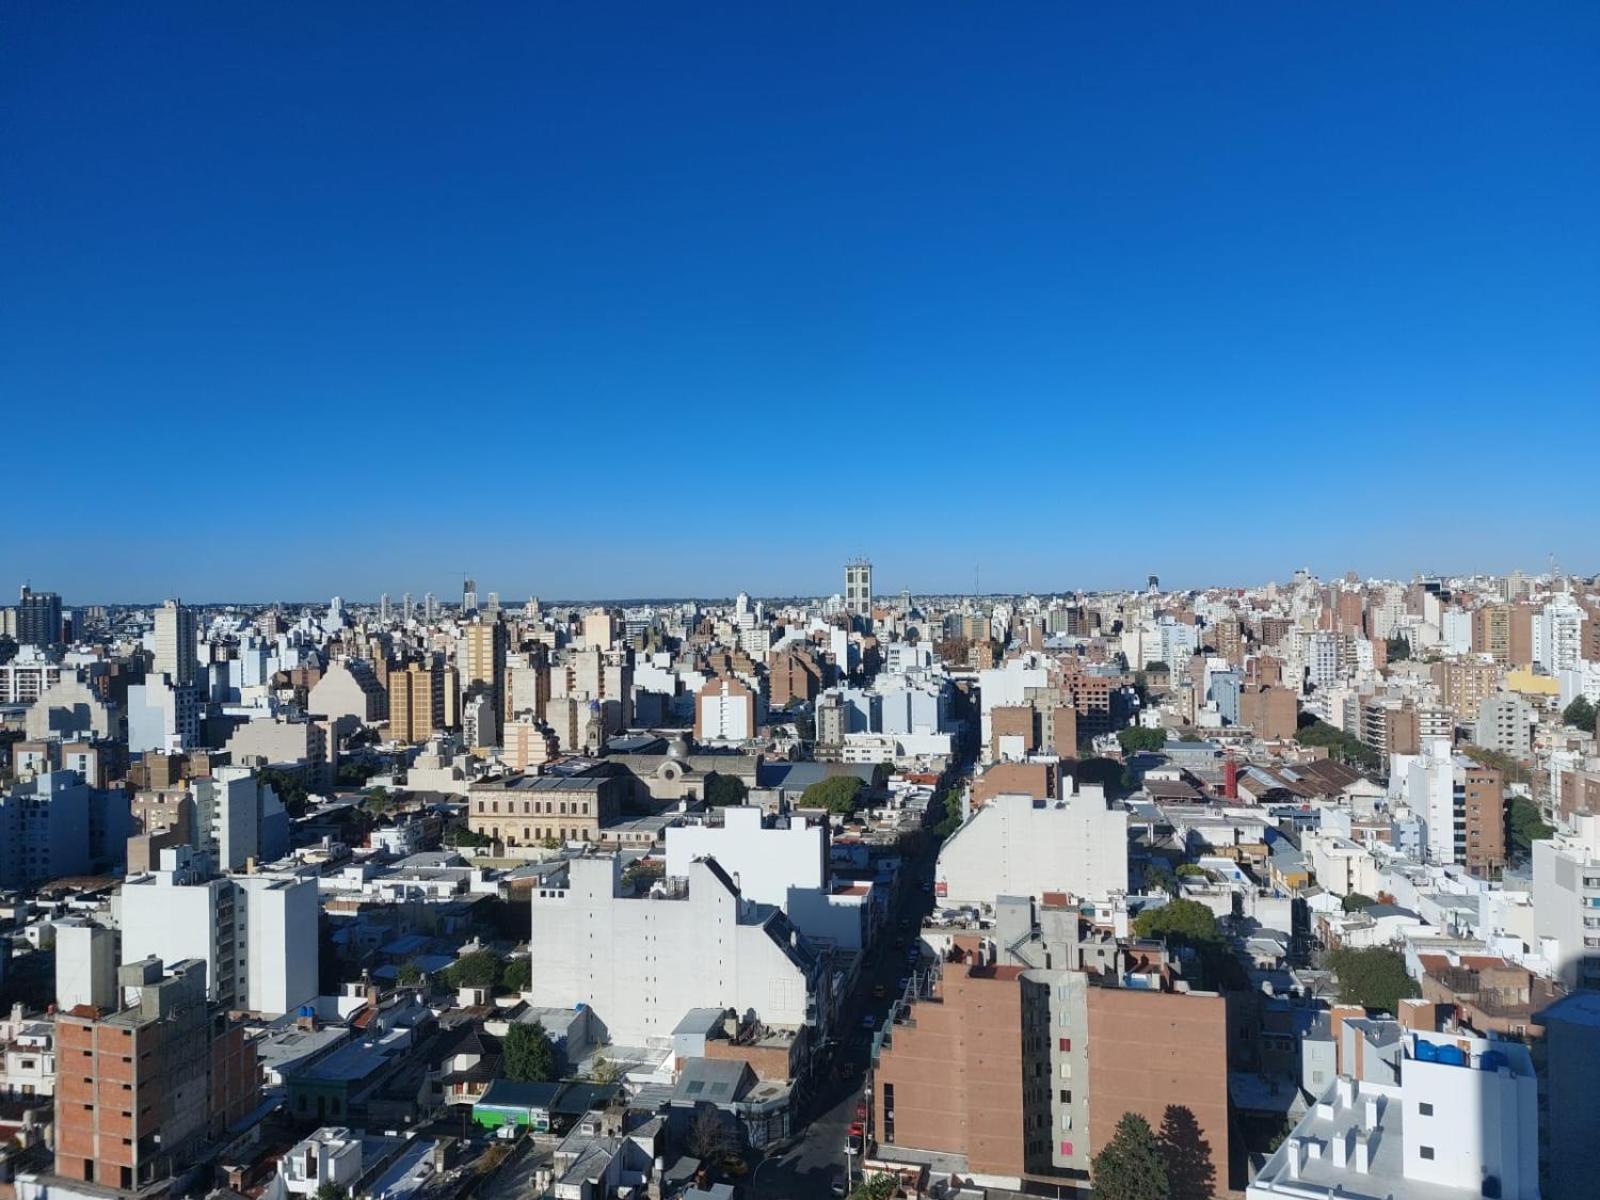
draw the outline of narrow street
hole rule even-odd
[[[827,1082],[821,1085],[801,1117],[806,1126],[800,1136],[779,1152],[764,1159],[748,1179],[750,1196],[781,1200],[818,1200],[835,1194],[832,1186],[856,1168],[845,1153],[847,1133],[859,1106],[869,1103],[865,1091],[872,1033],[862,1022],[870,1014],[874,1029],[881,1027],[910,970],[907,950],[917,946],[922,922],[933,906],[932,887],[936,849],[930,848],[921,859],[910,861],[892,903],[888,925],[864,966],[856,989],[842,1008]]]

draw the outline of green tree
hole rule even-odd
[[[885,1173],[877,1173],[863,1179],[850,1193],[850,1200],[891,1200],[899,1190],[898,1181],[895,1176]]]
[[[1171,895],[1177,895],[1178,889],[1177,877],[1170,865],[1163,859],[1153,859],[1144,867],[1144,886],[1146,891],[1161,891]]]
[[[1403,636],[1396,635],[1386,639],[1387,660],[1394,663],[1411,659],[1411,649],[1409,641]]]
[[[1585,697],[1580,695],[1565,708],[1562,715],[1563,722],[1568,726],[1587,731],[1594,731],[1596,727],[1596,707]]]
[[[462,955],[444,971],[444,978],[450,988],[493,988],[499,980],[501,971],[501,959],[491,951],[481,950]]]
[[[545,1082],[555,1079],[559,1073],[555,1047],[543,1026],[536,1023],[519,1022],[509,1025],[502,1049],[502,1072],[506,1078],[521,1082]]]
[[[1092,1159],[1093,1192],[1096,1200],[1169,1200],[1170,1192],[1167,1164],[1162,1145],[1144,1117],[1129,1111],[1120,1118],[1112,1138]]]
[[[592,1082],[605,1085],[617,1082],[621,1074],[620,1068],[613,1062],[597,1055],[593,1061],[589,1074],[589,1078]]]
[[[960,793],[954,789],[946,791],[941,799],[942,817],[934,828],[935,836],[941,839],[948,837],[962,824],[962,805]]]
[[[1357,892],[1351,892],[1343,897],[1341,903],[1344,912],[1351,913],[1362,911],[1376,903],[1373,898]]]
[[[1197,864],[1183,863],[1176,868],[1175,875],[1180,878],[1203,878],[1209,880],[1213,877],[1212,872]]]
[[[445,845],[454,848],[482,848],[492,845],[492,839],[485,835],[469,829],[463,826],[458,826],[447,831],[444,835],[443,840]]]
[[[1181,945],[1195,946],[1219,941],[1221,937],[1215,916],[1209,907],[1199,902],[1185,899],[1175,899],[1159,907],[1145,909],[1135,919],[1135,931],[1142,938],[1165,939]]]
[[[742,806],[748,798],[748,789],[743,780],[735,776],[712,773],[708,780],[705,788],[704,799],[710,807]]]
[[[507,990],[520,993],[528,989],[531,982],[531,964],[528,959],[516,958],[506,962],[500,976],[500,985]]]
[[[806,788],[800,797],[800,806],[804,808],[823,808],[834,815],[849,815],[857,809],[860,795],[864,788],[863,781],[856,775],[835,775],[822,780]]]
[[[1154,752],[1163,749],[1167,742],[1166,730],[1140,727],[1129,727],[1118,731],[1117,738],[1125,755],[1140,752]]]
[[[1354,736],[1307,714],[1301,714],[1302,723],[1296,733],[1296,739],[1301,745],[1326,748],[1332,758],[1365,770],[1376,770],[1383,764],[1381,755]]]
[[[1509,803],[1507,823],[1511,842],[1520,857],[1530,855],[1533,842],[1551,837],[1556,830],[1544,821],[1539,807],[1526,797],[1514,796]]]
[[[1407,971],[1404,956],[1397,951],[1383,947],[1366,948],[1339,948],[1328,954],[1327,965],[1337,976],[1341,1001],[1394,1013],[1401,999],[1418,996],[1419,992],[1416,984]]]
[[[299,773],[287,771],[279,768],[264,768],[257,774],[261,783],[269,784],[291,817],[302,816],[306,810],[309,793]]]
[[[348,1194],[346,1190],[331,1182],[320,1184],[315,1194],[316,1200],[345,1200]]]
[[[414,960],[401,964],[397,971],[397,982],[403,987],[414,987],[421,983],[423,978],[423,972]]]

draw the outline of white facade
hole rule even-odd
[[[639,1046],[669,1043],[674,1027],[691,1008],[731,1008],[774,1026],[797,1028],[807,1022],[819,969],[801,938],[782,913],[742,897],[722,868],[705,861],[690,863],[686,879],[670,879],[659,885],[660,895],[629,897],[621,895],[621,860],[610,856],[574,860],[568,864],[569,886],[536,888],[532,899],[530,1004],[557,1008],[586,1003],[616,1043]]]
[[[1526,1046],[1463,1035],[1410,1032],[1405,1039],[1398,1085],[1341,1077],[1305,1114],[1249,1185],[1246,1200],[1332,1200],[1336,1197],[1415,1197],[1424,1200],[1479,1200],[1487,1195],[1507,1200],[1538,1200],[1538,1085]]]
[[[179,751],[198,745],[199,719],[197,699],[193,689],[175,686],[162,677],[146,677],[146,683],[131,685],[128,690],[128,748],[131,754],[149,751]]]
[[[1572,830],[1533,844],[1533,889],[1534,924],[1543,956],[1555,964],[1557,978],[1569,988],[1600,986],[1600,816],[1580,813],[1571,819]]]
[[[207,879],[205,858],[181,848],[162,852],[162,869],[126,881],[118,898],[118,920],[122,935],[121,962],[135,962],[152,955],[169,962],[192,957],[206,961],[208,991],[212,999],[228,1007],[266,1014],[285,1014],[316,997],[318,970],[318,889],[314,878],[277,874],[256,874]]]
[[[45,771],[14,783],[0,794],[0,888],[21,888],[69,875],[87,874],[91,864],[89,828],[90,790],[76,771]]]
[[[1127,812],[1109,804],[1101,787],[1085,784],[1065,799],[1044,801],[1025,795],[1005,794],[993,798],[942,845],[936,867],[935,893],[949,904],[992,904],[998,895],[1040,897],[1047,891],[1066,892],[1079,897],[1102,898],[1128,890]]]
[[[346,1127],[323,1127],[297,1144],[280,1159],[280,1175],[288,1193],[299,1196],[314,1196],[322,1186],[330,1186],[344,1192],[351,1191],[360,1178],[363,1170],[362,1138]]]
[[[793,888],[823,891],[827,886],[827,830],[822,826],[794,822],[787,828],[763,828],[763,811],[753,805],[723,808],[723,826],[677,825],[666,829],[666,869],[668,876],[687,877],[695,859],[713,857],[732,880],[746,899],[784,907]]]
[[[119,1006],[116,983],[117,957],[116,935],[113,930],[75,916],[55,922],[55,964],[56,1004],[59,1010],[67,1011],[81,1004],[115,1010]]]
[[[795,926],[816,946],[860,950],[866,937],[868,890],[834,894],[828,876],[828,834],[825,826],[794,822],[788,827],[763,827],[761,808],[742,806],[722,809],[724,825],[676,825],[666,829],[666,874],[683,878],[697,859],[712,858],[729,876],[745,899],[781,907]]]
[[[746,741],[756,736],[751,717],[752,693],[743,687],[735,687],[726,677],[712,681],[711,687],[699,693],[698,736],[706,741]]]

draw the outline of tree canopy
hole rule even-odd
[[[712,807],[742,806],[748,798],[748,790],[743,780],[736,776],[713,773],[707,781],[704,797],[707,804]]]
[[[1328,954],[1327,965],[1337,976],[1341,1002],[1394,1013],[1400,1000],[1419,995],[1418,987],[1407,971],[1404,956],[1395,950],[1384,947],[1365,948],[1339,948]]]
[[[510,1025],[503,1043],[502,1072],[506,1078],[521,1082],[545,1082],[555,1079],[558,1073],[558,1064],[554,1046],[546,1030],[537,1023],[518,1022]]]
[[[1146,1119],[1139,1114],[1128,1112],[1120,1118],[1112,1138],[1094,1157],[1092,1163],[1093,1190],[1096,1200],[1169,1200],[1171,1192],[1166,1159],[1161,1145]]]
[[[443,972],[444,980],[450,988],[493,988],[499,981],[501,973],[501,959],[491,951],[481,950],[462,955]]]
[[[1530,855],[1533,842],[1551,837],[1555,831],[1552,826],[1546,823],[1538,806],[1526,797],[1515,796],[1510,800],[1507,819],[1510,841],[1520,857]]]
[[[1167,740],[1166,730],[1140,727],[1129,727],[1118,731],[1117,738],[1125,755],[1143,751],[1148,752],[1158,751],[1165,747]]]
[[[1387,660],[1394,663],[1411,659],[1411,649],[1409,641],[1404,636],[1396,635],[1386,639]]]
[[[1159,907],[1145,909],[1135,919],[1135,930],[1141,938],[1162,938],[1181,945],[1198,946],[1219,941],[1221,937],[1215,915],[1206,905],[1193,900],[1175,899]]]
[[[822,780],[806,788],[800,797],[800,806],[807,808],[823,808],[834,815],[849,815],[856,810],[864,784],[857,775],[835,775]]]
[[[1212,1200],[1216,1192],[1216,1172],[1209,1145],[1192,1110],[1183,1105],[1168,1105],[1164,1112],[1159,1135],[1160,1146],[1165,1159],[1171,1200]]]
[[[1345,895],[1341,901],[1343,912],[1352,913],[1364,910],[1377,902],[1373,898],[1357,892],[1352,892]]]
[[[1588,731],[1594,731],[1596,727],[1596,707],[1585,697],[1580,695],[1565,708],[1562,715],[1563,722],[1568,726]]]
[[[531,983],[531,965],[529,959],[517,958],[506,962],[501,973],[500,982],[501,986],[510,991],[519,993],[525,991]]]
[[[955,788],[945,792],[941,800],[942,811],[943,815],[934,828],[935,835],[941,839],[947,837],[962,825],[962,805],[960,793]]]
[[[1295,738],[1301,745],[1326,748],[1332,758],[1363,769],[1374,770],[1382,765],[1382,756],[1353,735],[1313,717],[1306,721],[1307,714],[1302,714],[1302,723],[1296,733]]]

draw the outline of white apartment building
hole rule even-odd
[[[1600,815],[1580,813],[1571,818],[1571,829],[1533,843],[1533,890],[1534,921],[1542,956],[1556,965],[1556,976],[1567,988],[1600,986]]]
[[[795,1029],[815,1022],[827,1006],[816,990],[826,986],[827,972],[782,911],[743,897],[726,871],[711,860],[690,862],[685,878],[668,878],[643,897],[623,895],[620,859],[607,855],[570,861],[567,887],[541,886],[533,893],[529,1002],[535,1006],[569,1008],[577,1003],[587,1004],[615,1043],[637,1046],[670,1044],[671,1033],[691,1008],[723,1008],[753,1014],[766,1025]]]
[[[285,1014],[316,997],[318,976],[318,896],[315,878],[283,874],[253,874],[211,878],[207,857],[183,847],[161,851],[161,869],[125,881],[114,908],[122,936],[121,962],[125,964],[153,956],[169,962],[192,958],[205,961],[210,999],[230,1008],[266,1014]]]
[[[291,1148],[279,1161],[279,1175],[288,1193],[295,1196],[315,1196],[322,1187],[329,1186],[343,1193],[352,1192],[363,1171],[362,1138],[347,1128],[330,1126],[320,1128]]]
[[[1532,727],[1536,720],[1536,715],[1531,705],[1519,695],[1509,692],[1500,692],[1485,698],[1479,708],[1473,735],[1475,745],[1523,759],[1530,755],[1532,743]]]
[[[196,848],[206,851],[217,868],[224,871],[242,871],[252,859],[258,862],[275,860],[288,852],[289,817],[273,789],[247,767],[228,766],[215,769],[210,778],[197,779],[190,785],[196,808]]]
[[[1337,1197],[1405,1197],[1409,1200],[1539,1200],[1537,1080],[1525,1045],[1458,1034],[1409,1032],[1404,1043],[1398,1084],[1374,1083],[1343,1076],[1311,1107],[1249,1185],[1246,1200],[1333,1200]]]
[[[1534,661],[1551,674],[1565,670],[1576,670],[1582,661],[1583,623],[1589,615],[1565,593],[1552,598],[1532,621],[1532,654]]]
[[[68,875],[87,874],[91,866],[90,825],[91,791],[76,771],[45,771],[16,781],[0,793],[0,888],[23,888]]]
[[[746,899],[780,907],[808,941],[818,948],[861,949],[868,935],[872,889],[864,884],[833,888],[828,873],[828,832],[826,826],[793,821],[787,826],[764,826],[762,809],[750,805],[722,808],[723,825],[698,824],[670,826],[666,832],[667,876],[686,877],[695,860],[712,858],[728,875]]]
[[[194,689],[173,685],[166,677],[150,675],[143,684],[129,685],[127,708],[128,748],[131,753],[186,750],[199,743],[199,707]]]
[[[999,895],[1042,897],[1045,892],[1066,892],[1078,897],[1103,898],[1128,890],[1127,812],[1109,803],[1101,786],[1086,784],[1062,800],[1041,800],[1018,794],[1000,794],[979,810],[942,845],[936,865],[935,894],[947,904],[992,904]]]

